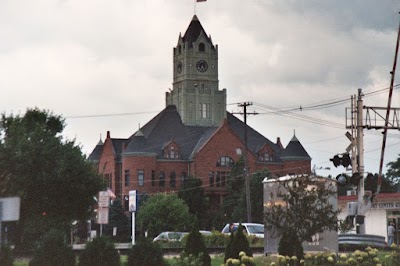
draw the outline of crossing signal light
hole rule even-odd
[[[344,153],[346,154],[343,154],[341,161],[343,166],[346,167],[350,166],[351,164],[351,159],[348,153]]]
[[[331,159],[329,160],[332,161],[335,167],[339,166],[341,164],[341,160],[339,156],[337,155],[336,155]]]
[[[329,160],[332,161],[335,167],[338,167],[340,165],[347,167],[351,165],[351,159],[349,154],[347,153],[343,154],[341,158],[339,155],[335,155],[334,157]]]
[[[343,174],[339,174],[336,178],[337,181],[339,186],[346,186],[348,182],[348,178],[347,176]]]

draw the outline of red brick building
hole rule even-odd
[[[211,204],[219,205],[222,197],[226,192],[225,187],[233,164],[247,151],[248,168],[250,173],[267,168],[276,176],[290,174],[311,173],[311,159],[295,135],[287,146],[283,147],[279,138],[273,143],[230,113],[226,111],[226,89],[218,90],[218,46],[212,43],[211,37],[207,35],[197,17],[194,16],[184,36],[179,35],[178,44],[173,50],[173,89],[166,93],[166,108],[127,139],[112,139],[109,131],[104,142],[100,141],[88,158],[97,166],[99,171],[107,181],[109,186],[117,196],[124,200],[130,190],[137,190],[139,195],[163,192],[176,191],[189,175],[201,178]],[[245,143],[245,134],[247,130],[247,150]]]

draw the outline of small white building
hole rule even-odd
[[[387,228],[389,221],[393,222],[396,226],[396,235],[394,240],[397,245],[400,240],[399,234],[400,230],[400,193],[380,193],[374,198],[370,208],[365,214],[364,222],[365,224],[365,230],[366,234],[377,235],[385,237],[387,242]],[[357,195],[350,195],[348,196],[338,196],[338,207],[341,211],[338,217],[340,221],[341,220],[345,220],[348,215],[348,209],[347,207],[349,202],[357,202],[358,198]],[[356,224],[352,231],[348,233],[356,233],[357,229]]]
[[[263,181],[263,199],[264,209],[267,208],[273,204],[285,204],[278,195],[280,191],[282,194],[285,190],[282,184],[283,182],[292,180],[294,181],[298,176],[288,175],[274,179],[269,179],[265,178]],[[338,235],[337,231],[326,230],[323,233],[312,236],[312,242],[307,242],[301,243],[305,252],[316,251],[327,251],[338,252]],[[265,227],[264,248],[264,254],[277,254],[280,237],[274,237]],[[332,183],[334,191],[336,191],[337,185],[337,181],[333,179],[314,176],[310,176],[314,182],[322,182],[327,185]],[[331,203],[336,211],[338,205],[336,193],[329,199],[330,205]]]

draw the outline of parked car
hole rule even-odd
[[[163,232],[158,235],[158,236],[153,239],[153,242],[159,241],[166,242],[171,242],[180,241],[184,235],[186,233],[180,232],[176,232],[166,231],[168,232]]]
[[[264,226],[263,224],[251,223],[242,223],[243,228],[244,226],[244,231],[242,231],[248,235],[250,235],[255,236],[259,238],[264,238]],[[224,234],[230,234],[230,224],[225,224],[227,225],[223,228],[221,232]],[[237,231],[239,224],[240,223],[233,223],[233,228],[232,228],[234,232]]]

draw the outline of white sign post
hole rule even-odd
[[[132,245],[136,244],[135,243],[135,221],[136,203],[137,191],[135,190],[131,190],[133,191],[129,191],[129,210],[132,214]]]
[[[102,225],[104,224],[108,224],[109,208],[110,202],[109,195],[108,191],[100,191],[99,194],[98,206],[97,215],[97,223],[100,224],[100,236],[102,236]]]
[[[20,216],[20,198],[18,197],[9,197],[7,198],[0,198],[0,247],[2,244],[2,234],[1,236],[2,228],[2,222],[5,221],[18,221]]]

